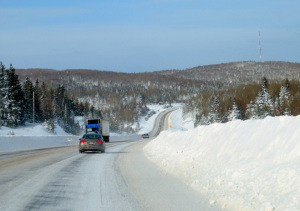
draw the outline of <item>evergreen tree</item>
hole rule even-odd
[[[8,80],[8,76],[5,70],[5,68],[3,64],[1,62],[1,70],[0,85],[1,103],[1,125],[7,126],[7,117],[9,113],[10,98],[9,97],[9,89],[8,84],[9,84]]]
[[[52,120],[54,119],[53,108],[52,95],[53,91],[52,89],[48,90],[45,84],[46,83],[42,83],[41,89],[40,104],[42,116],[42,120],[48,122],[46,121]]]
[[[195,120],[194,127],[196,127],[200,125],[208,125],[210,124],[207,117],[202,113],[200,116],[200,114],[196,114],[195,116]]]
[[[0,127],[1,127],[3,123],[2,122],[2,118],[4,117],[2,117],[4,106],[5,88],[4,90],[5,87],[4,82],[5,84],[4,79],[4,72],[5,68],[3,64],[2,63],[1,61],[0,64],[0,100],[1,98],[0,107]]]
[[[268,80],[265,78],[263,78],[263,82],[262,89],[263,90],[259,91],[258,95],[255,101],[257,105],[257,113],[259,118],[265,118],[266,116],[270,116],[274,114],[274,107],[272,98],[269,90],[268,89]]]
[[[90,106],[88,102],[85,102],[84,107],[84,118],[87,119],[90,117]]]
[[[72,133],[73,134],[78,135],[81,131],[79,123],[75,123],[74,118],[75,120],[75,111],[74,113],[75,106],[73,101],[68,98],[65,87],[63,85],[59,85],[54,92],[53,99],[54,109],[55,107],[54,113],[54,117],[59,125],[68,133]],[[89,111],[89,104],[87,104],[89,115],[93,114]]]
[[[33,91],[34,91],[32,82],[28,79],[28,76],[23,84],[24,98],[24,115],[25,121],[32,122],[33,122]]]
[[[38,80],[34,86],[28,77],[21,87],[18,77],[15,73],[15,70],[11,64],[9,69],[5,69],[4,65],[0,62],[0,95],[1,99],[0,106],[0,126],[3,125],[9,127],[15,127],[23,124],[27,121],[32,122],[33,118],[33,106],[35,111],[35,121],[44,121],[48,131],[54,133],[55,126],[54,121],[55,120],[61,125],[66,132],[78,135],[81,131],[79,123],[74,121],[75,117],[75,114],[82,115],[84,112],[84,105],[74,100],[70,100],[63,85],[58,86],[55,90],[48,88],[44,82],[40,88]],[[101,118],[102,116],[101,111],[92,106],[92,112],[89,111],[90,106],[87,103],[87,107],[89,113]],[[33,92],[35,99],[33,105]]]
[[[220,111],[220,102],[218,97],[214,97],[213,101],[212,99],[211,107],[210,111],[208,115],[207,120],[209,124],[218,122],[219,123],[223,122],[222,121],[222,117]]]
[[[230,121],[240,119],[242,119],[242,113],[241,106],[236,103],[236,101],[234,101],[232,108],[233,109],[230,109],[227,116],[227,120]]]
[[[42,117],[41,102],[41,87],[40,89],[38,80],[36,80],[35,85],[33,88],[34,88],[34,105],[35,121],[37,122],[41,122],[43,121]]]
[[[55,127],[53,119],[49,119],[45,121],[47,130],[49,132],[55,134]]]
[[[3,106],[3,111],[2,119],[5,126],[11,127],[15,127],[19,125],[21,125],[25,123],[24,114],[24,94],[21,87],[18,77],[15,73],[15,69],[10,64],[10,68],[4,72],[3,85],[5,90],[3,95],[4,95],[2,100]]]
[[[56,89],[54,93],[55,111],[55,117],[60,119],[64,117],[64,112],[65,108],[66,98],[65,87],[63,85],[59,85]]]
[[[274,116],[280,116],[281,115],[280,106],[279,98],[276,96],[274,102]]]
[[[251,119],[257,119],[259,118],[258,113],[258,107],[256,103],[255,103],[251,100],[249,104],[247,104],[245,115],[246,115],[246,118]]]
[[[290,111],[291,95],[289,91],[289,82],[287,79],[285,86],[281,86],[281,88],[279,94],[279,107],[280,115],[290,115]]]

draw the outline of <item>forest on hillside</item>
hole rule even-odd
[[[54,122],[61,125],[66,131],[75,134],[81,130],[79,124],[74,120],[76,116],[83,116],[87,118],[96,118],[101,117],[110,121],[111,131],[133,133],[139,130],[139,120],[149,112],[147,105],[152,104],[184,103],[184,117],[190,117],[195,121],[195,126],[217,122],[225,122],[237,119],[263,118],[267,116],[296,115],[300,114],[299,95],[300,86],[299,82],[300,65],[288,63],[260,63],[242,62],[198,67],[185,70],[174,70],[145,73],[123,73],[89,70],[68,70],[60,71],[40,69],[23,69],[15,70],[12,65],[7,70],[1,62],[0,81],[0,92],[2,99],[0,107],[1,117],[0,126],[14,127],[25,124],[25,122],[40,122],[48,126],[49,131],[53,131]],[[266,76],[272,75],[271,80]]]
[[[212,92],[210,91],[201,93],[187,101],[184,106],[184,112],[185,116],[192,116],[195,122],[195,126],[201,125],[205,125],[217,122],[218,123],[222,123],[238,119],[242,120],[253,119],[262,119],[268,116],[296,115],[300,115],[300,84],[299,80],[294,80],[290,81],[287,79],[280,82],[275,82],[269,83],[268,79],[263,77],[260,84],[250,84],[227,88]]]
[[[139,121],[141,117],[147,115],[148,109],[146,104],[169,104],[177,102],[183,102],[190,97],[189,95],[198,93],[200,89],[198,83],[187,79],[180,79],[148,73],[144,74],[129,74],[109,72],[85,70],[68,70],[64,71],[38,70],[20,70],[15,72],[20,76],[21,81],[25,81],[27,75],[31,81],[37,80],[54,88],[62,84],[71,98],[76,100],[80,103],[85,105],[87,103],[92,107],[91,114],[95,110],[100,110],[103,118],[109,120],[111,131],[117,132],[136,133],[139,129]]]
[[[19,126],[25,125],[26,122],[31,123],[43,123],[47,128],[49,132],[54,133],[55,123],[59,124],[66,132],[77,135],[81,133],[81,128],[78,122],[75,122],[74,117],[77,116],[101,116],[101,112],[87,103],[81,103],[74,98],[69,97],[66,90],[63,85],[59,85],[55,88],[47,86],[44,82],[41,85],[37,79],[34,83],[27,78],[22,84],[19,80],[12,65],[7,70],[1,62],[0,65],[0,94],[1,98],[0,111],[0,127],[4,126],[12,128]]]

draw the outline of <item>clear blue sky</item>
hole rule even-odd
[[[28,0],[24,1],[10,0],[0,0],[0,60],[7,66],[11,63],[17,68],[51,68],[60,70],[70,68],[83,68],[124,72],[141,72],[168,69],[183,69],[200,65],[215,64],[226,62],[255,60],[259,61],[258,31],[261,31],[262,61],[279,61],[300,62],[300,0],[294,0],[84,0]]]

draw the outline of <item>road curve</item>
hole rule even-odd
[[[168,127],[167,122],[167,117],[174,111],[179,109],[181,107],[174,107],[176,108],[171,108],[164,111],[160,113],[157,117],[155,121],[155,123],[151,132],[150,131],[150,136],[153,137],[155,137],[159,135],[161,131],[166,130],[167,130]]]

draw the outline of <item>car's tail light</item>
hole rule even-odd
[[[103,141],[99,140],[95,141],[100,144],[103,144]]]
[[[88,142],[85,140],[81,140],[80,143],[82,146],[85,142],[86,143]]]

